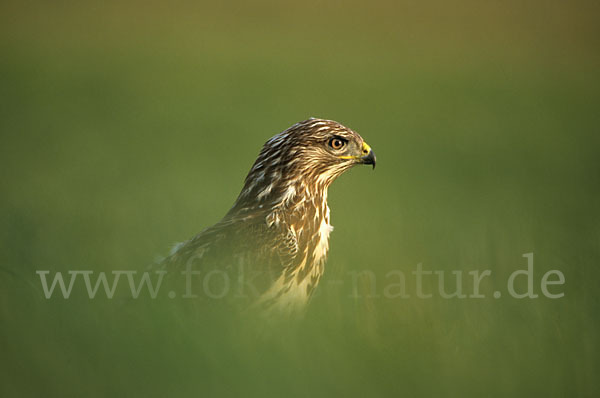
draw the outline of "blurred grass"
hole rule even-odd
[[[148,395],[351,396],[593,396],[597,389],[599,314],[597,287],[600,234],[598,149],[599,101],[598,5],[593,2],[377,2],[229,3],[222,5],[178,1],[168,6],[160,2],[59,3],[4,2],[0,14],[1,144],[2,267],[24,278],[1,275],[0,308],[1,395]],[[221,330],[219,320],[187,319],[188,313],[169,302],[141,303],[129,312],[106,300],[46,300],[35,296],[27,283],[37,283],[35,269],[137,269],[219,218],[227,211],[264,140],[309,115],[335,119],[359,131],[378,153],[378,170],[357,169],[342,177],[329,191],[333,225],[330,256],[321,294],[313,301],[306,321],[282,330],[278,339],[257,340],[243,329]],[[380,290],[387,272],[396,268],[409,275],[418,262],[433,270],[493,270],[484,292],[502,290],[510,272],[525,266],[521,254],[534,251],[537,281],[546,270],[559,269],[566,275],[565,298],[532,300],[350,299],[347,286],[335,287],[327,281],[345,278],[348,271],[369,270],[377,274]]]

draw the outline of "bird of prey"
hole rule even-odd
[[[328,238],[333,228],[330,224],[330,212],[327,202],[328,187],[340,175],[357,164],[376,165],[375,154],[359,134],[335,121],[311,118],[292,126],[268,140],[264,145],[248,174],[238,198],[222,220],[187,241],[176,246],[163,262],[166,269],[193,268],[206,274],[213,272],[227,273],[212,279],[221,281],[220,287],[203,286],[207,289],[229,289],[233,298],[249,298],[248,307],[257,308],[262,312],[291,314],[303,311],[322,275],[329,247]],[[234,292],[233,286],[240,286],[240,292]]]

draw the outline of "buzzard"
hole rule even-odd
[[[345,171],[358,164],[376,165],[375,154],[359,134],[335,121],[311,118],[292,126],[268,140],[264,145],[248,174],[238,198],[222,220],[183,243],[177,245],[162,263],[168,269],[194,268],[220,282],[218,287],[204,285],[205,289],[219,292],[230,289],[232,298],[246,298],[244,305],[267,312],[292,313],[301,312],[309,300],[322,275],[329,246],[328,241],[332,229],[327,198],[329,185]],[[232,285],[240,286],[240,290],[233,293]],[[215,271],[223,274],[215,277]]]

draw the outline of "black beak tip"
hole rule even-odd
[[[364,164],[368,164],[372,165],[373,169],[375,169],[376,163],[376,158],[375,153],[371,150],[368,154],[362,158]]]

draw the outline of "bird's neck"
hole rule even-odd
[[[319,225],[321,220],[327,213],[327,198],[329,181],[316,178],[305,178],[311,176],[303,175],[302,177],[292,180],[286,180],[277,176],[270,179],[262,178],[247,178],[244,186],[229,214],[242,215],[246,213],[250,214],[278,212],[285,215],[288,222],[295,225],[299,218],[311,218]]]

